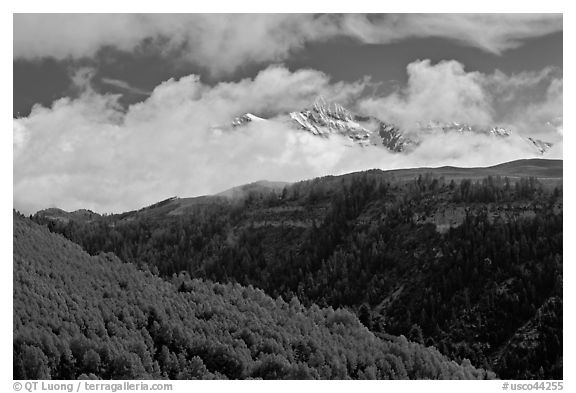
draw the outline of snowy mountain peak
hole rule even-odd
[[[241,126],[253,121],[263,121],[266,119],[261,118],[250,113],[247,113],[243,115],[235,118],[231,123],[232,127],[236,127]]]
[[[331,103],[326,101],[324,97],[320,96],[316,98],[313,106],[313,110],[320,115],[321,119],[322,118],[330,117],[337,120],[346,121],[351,121],[354,117],[351,112],[346,109],[341,105],[337,103]]]
[[[548,142],[545,142],[541,140],[532,138],[533,137],[527,137],[526,140],[542,154],[543,154],[549,150],[552,146],[552,144]]]
[[[413,141],[404,136],[400,129],[396,125],[380,122],[379,127],[379,135],[382,140],[382,144],[390,150],[394,152],[401,152],[414,143]]]
[[[512,134],[511,130],[503,127],[493,127],[489,129],[489,133],[492,135],[500,137],[507,137],[511,135]]]
[[[363,116],[355,113],[336,103],[327,101],[324,97],[318,96],[312,106],[299,111],[294,111],[274,119],[264,119],[251,113],[247,113],[237,117],[227,126],[217,126],[212,129],[218,132],[229,130],[246,125],[253,122],[276,122],[283,121],[285,125],[294,129],[302,130],[323,138],[338,136],[348,138],[352,145],[358,145],[363,147],[372,146],[382,147],[394,153],[401,153],[419,145],[421,141],[420,139],[410,139],[403,130],[394,124],[386,122],[374,116]],[[466,135],[481,134],[499,138],[509,138],[513,132],[507,128],[499,126],[478,126],[456,121],[448,122],[430,121],[423,124],[417,123],[416,135],[433,138],[436,133],[445,133],[454,132]],[[540,154],[544,154],[553,144],[532,138],[522,138],[527,142]]]
[[[329,103],[322,97],[318,97],[315,101],[312,108],[307,109],[297,112],[291,112],[289,116],[299,128],[307,131],[319,136],[328,137],[333,134],[337,134],[348,137],[352,140],[358,142],[367,141],[371,132],[354,120],[354,115],[342,106],[336,103]]]
[[[448,122],[430,121],[423,125],[418,122],[418,128],[422,130],[433,131],[468,133],[475,133],[486,134],[498,137],[507,137],[511,135],[511,130],[500,126],[486,127],[476,126],[465,123],[457,122],[456,121]]]

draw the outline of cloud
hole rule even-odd
[[[14,58],[54,57],[59,59],[89,57],[94,56],[102,47],[113,46],[126,51],[138,50],[146,39],[148,46],[165,55],[204,67],[214,75],[228,74],[248,64],[274,63],[284,60],[307,43],[324,41],[340,37],[349,37],[364,43],[383,44],[401,41],[409,38],[440,37],[497,54],[521,46],[525,40],[560,31],[562,27],[562,14],[395,14],[389,15],[333,14],[315,15],[309,14],[76,14],[14,14]]]
[[[444,38],[459,42],[463,45],[475,47],[494,54],[500,54],[507,50],[519,47],[527,39],[557,32],[562,30],[562,14],[405,14],[370,17],[365,15],[357,14],[351,14],[344,17],[342,23],[347,34],[368,43],[388,43],[414,37],[437,37]]]
[[[138,88],[131,85],[125,81],[120,80],[106,77],[101,77],[100,82],[108,85],[113,86],[121,90],[128,92],[132,94],[141,95],[146,95],[144,96],[150,95],[150,92]]]
[[[60,14],[15,14],[14,19],[14,58],[31,58],[48,56],[62,59],[94,56],[101,47],[113,46],[126,51],[136,50],[147,38],[150,45],[161,54],[202,66],[215,74],[229,73],[248,63],[273,62],[283,59],[291,52],[310,40],[323,39],[336,28],[329,23],[330,18],[311,15],[285,14],[88,14],[71,15]]]
[[[463,65],[456,61],[443,61],[437,64],[432,64],[429,59],[410,63],[407,67],[408,81],[407,85],[396,92],[385,97],[368,98],[360,104],[363,111],[374,114],[383,119],[388,119],[392,122],[400,125],[405,129],[415,128],[416,123],[425,123],[429,121],[460,121],[475,124],[490,124],[492,120],[492,111],[488,97],[480,82],[482,75],[477,72],[466,72]]]
[[[157,86],[146,100],[122,110],[118,104],[118,95],[101,95],[89,87],[76,99],[65,98],[55,101],[50,108],[35,106],[28,117],[15,119],[13,128],[14,172],[14,207],[27,213],[55,205],[68,210],[87,208],[100,212],[119,212],[142,207],[174,195],[185,197],[218,192],[233,186],[263,179],[293,181],[331,174],[339,174],[372,168],[390,169],[403,167],[448,165],[477,166],[494,164],[508,160],[534,156],[534,150],[527,144],[512,138],[504,140],[478,135],[439,134],[431,135],[409,154],[394,154],[377,147],[351,147],[345,138],[319,138],[303,131],[297,131],[281,122],[253,123],[247,127],[219,133],[213,131],[213,126],[229,123],[233,117],[248,111],[268,117],[309,105],[318,93],[348,105],[358,100],[370,81],[332,83],[326,74],[312,70],[290,71],[280,66],[270,66],[253,78],[208,86],[195,75],[169,80]],[[470,78],[457,64],[432,65],[427,61],[412,66],[410,70],[428,80],[458,90],[472,88],[468,101],[479,111],[484,110],[486,96],[474,84],[483,79],[477,74]],[[407,88],[403,98],[391,97],[389,101],[412,100],[411,94],[429,94],[430,88]],[[558,86],[550,88],[550,94],[555,95]],[[458,83],[450,82],[453,73]],[[454,93],[454,97],[463,97],[462,93]]]
[[[498,70],[490,74],[466,71],[464,65],[454,60],[444,61],[434,64],[429,60],[420,60],[409,64],[407,68],[408,80],[406,86],[399,87],[395,92],[386,96],[367,97],[357,103],[359,110],[398,124],[406,130],[418,129],[417,123],[425,123],[429,121],[452,122],[461,122],[479,126],[492,126],[497,125],[509,127],[517,134],[548,138],[555,142],[562,138],[558,132],[550,133],[562,128],[562,78],[560,69],[546,68],[537,72],[524,72],[508,75]]]
[[[124,14],[14,14],[14,58],[52,57],[62,59],[70,57],[77,58],[94,55],[101,47],[111,45],[124,50],[133,50],[143,38],[157,35],[158,31],[151,26],[146,24],[141,16]]]
[[[518,128],[529,130],[535,135],[541,138],[547,138],[554,142],[561,141],[563,133],[563,77],[553,77],[549,81],[542,97],[538,100],[526,103],[526,105],[521,107],[516,107],[510,116],[510,121],[517,125]]]
[[[35,106],[28,117],[14,120],[14,202],[16,208],[29,212],[48,206],[57,206],[69,209],[85,207],[100,211],[120,211],[140,207],[172,195],[188,196],[219,191],[232,185],[267,178],[286,178],[290,180],[324,170],[318,160],[329,159],[344,147],[333,141],[327,144],[306,133],[284,133],[276,129],[247,129],[236,133],[217,135],[211,131],[212,126],[230,122],[233,117],[248,111],[273,115],[312,101],[316,94],[338,97],[346,103],[362,91],[364,82],[350,83],[331,83],[325,73],[309,70],[290,72],[286,68],[273,66],[261,72],[254,78],[232,83],[220,83],[213,87],[203,84],[196,75],[169,80],[156,87],[148,99],[123,111],[118,104],[118,95],[100,95],[89,88],[77,99],[64,98],[54,102],[51,108]]]
[[[84,66],[76,69],[72,72],[70,78],[72,86],[73,91],[84,92],[88,90],[92,90],[92,80],[96,74],[96,70],[92,67],[88,67]]]

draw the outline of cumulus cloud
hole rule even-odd
[[[269,67],[254,78],[232,83],[221,83],[211,87],[204,84],[194,75],[167,81],[156,87],[149,98],[123,112],[117,102],[119,96],[98,94],[89,88],[77,99],[64,98],[56,101],[51,108],[35,106],[28,117],[14,120],[14,202],[16,207],[28,212],[51,205],[72,209],[86,207],[99,211],[119,211],[142,206],[172,195],[188,196],[217,191],[232,185],[267,178],[286,178],[293,180],[298,176],[319,172],[309,170],[319,165],[318,160],[331,161],[331,157],[339,151],[333,140],[328,144],[304,133],[283,133],[276,129],[247,129],[234,133],[217,135],[211,131],[212,126],[229,122],[233,117],[248,111],[273,115],[312,101],[316,94],[338,97],[345,103],[364,89],[362,81],[355,83],[331,83],[324,73],[304,69],[293,73],[282,67]]]
[[[553,131],[562,130],[562,78],[560,69],[546,68],[538,72],[522,72],[510,75],[497,71],[490,74],[466,71],[464,65],[454,60],[444,61],[434,64],[429,60],[411,62],[407,67],[408,80],[406,85],[398,88],[395,92],[383,97],[366,97],[358,103],[359,110],[396,123],[408,130],[418,129],[417,124],[430,121],[449,122],[460,122],[478,126],[491,126],[498,125],[512,128],[516,134],[552,139],[553,143],[561,139],[561,134]]]
[[[517,125],[518,128],[529,130],[535,135],[541,138],[549,138],[552,142],[561,141],[563,133],[563,79],[560,77],[554,77],[549,82],[547,87],[544,91],[543,97],[539,100],[528,102],[524,107],[516,107],[510,116],[510,121]]]
[[[462,121],[474,124],[489,124],[492,120],[491,106],[486,92],[480,82],[482,75],[477,72],[466,72],[463,65],[456,61],[443,61],[434,65],[428,60],[412,62],[407,66],[408,80],[407,85],[396,92],[385,97],[368,98],[361,103],[362,110],[401,125],[405,129],[411,129],[418,123],[425,123],[430,120],[437,121]]]
[[[115,14],[15,14],[14,19],[14,58],[54,57],[59,59],[94,56],[102,47],[111,46],[128,51],[136,50],[146,39],[148,45],[156,48],[160,53],[204,67],[216,75],[229,73],[247,64],[282,61],[308,42],[324,41],[337,37],[349,37],[365,43],[385,44],[415,37],[441,37],[497,54],[522,45],[525,40],[562,30],[562,14],[400,14],[387,15],[333,14],[316,15],[308,14]]]
[[[211,86],[204,84],[195,74],[158,85],[146,100],[123,110],[118,105],[118,96],[99,94],[89,88],[76,99],[65,98],[55,101],[50,108],[35,106],[28,117],[14,120],[14,206],[28,214],[42,208],[56,206],[69,210],[88,208],[101,212],[118,212],[139,208],[174,195],[191,196],[217,192],[233,186],[263,179],[293,181],[330,174],[338,174],[373,168],[389,169],[406,167],[451,165],[476,166],[495,164],[503,161],[534,156],[534,150],[526,143],[512,139],[503,140],[477,135],[440,134],[425,140],[409,154],[394,154],[377,147],[351,147],[345,138],[319,138],[303,131],[299,132],[281,123],[252,123],[247,127],[219,133],[213,131],[213,126],[229,123],[233,117],[249,111],[259,115],[272,117],[286,111],[300,109],[320,94],[343,103],[353,103],[364,91],[369,81],[332,83],[326,74],[312,70],[290,71],[280,66],[270,66],[254,78]],[[455,64],[442,64],[439,78],[430,78],[438,83],[450,83],[447,76],[454,72],[460,82],[453,84],[457,90],[472,83],[463,71]],[[474,108],[484,109],[483,96],[478,90],[468,100]],[[435,67],[426,61],[411,68],[429,73]],[[412,88],[403,99],[410,99],[410,94],[430,94],[427,88]],[[402,99],[392,96],[391,103]],[[436,106],[437,99],[428,104]]]

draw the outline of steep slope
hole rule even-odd
[[[519,329],[512,337],[495,355],[494,362],[500,366],[502,378],[509,378],[515,369],[524,369],[523,373],[519,377],[523,379],[545,379],[545,369],[551,369],[555,379],[563,379],[562,368],[562,361],[556,355],[562,345],[562,339],[558,331],[553,328],[558,322],[562,323],[562,298],[555,296],[547,299],[530,320]],[[545,366],[540,366],[543,362]]]
[[[260,290],[230,284],[226,285],[191,279],[184,275],[168,282],[120,261],[113,254],[87,255],[80,247],[15,213],[13,224],[14,260],[13,358],[15,379],[51,379],[100,378],[109,379],[214,378],[485,378],[487,373],[472,367],[467,361],[460,365],[446,359],[436,351],[400,338],[379,339],[360,324],[354,315],[346,311],[302,306],[295,297],[289,303],[268,297]]]

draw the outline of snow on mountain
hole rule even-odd
[[[370,144],[369,139],[373,131],[362,126],[359,122],[355,121],[355,116],[349,111],[337,103],[331,104],[327,103],[323,98],[318,98],[311,109],[305,109],[299,112],[292,112],[288,115],[299,128],[310,132],[315,135],[323,137],[328,137],[333,134],[337,134],[348,137],[353,141],[364,146]]]
[[[329,103],[322,97],[318,97],[312,106],[299,111],[295,111],[274,119],[265,119],[249,113],[236,117],[229,126],[214,128],[217,130],[238,128],[253,122],[282,122],[295,129],[307,131],[316,136],[329,139],[332,135],[338,135],[350,139],[352,143],[362,146],[381,146],[394,153],[404,152],[418,145],[421,141],[409,137],[397,126],[372,116],[364,116],[354,113],[337,103]],[[446,133],[451,132],[489,135],[498,138],[507,138],[514,134],[510,129],[498,126],[484,127],[457,122],[446,122],[431,121],[425,124],[416,124],[415,134],[420,135],[427,133],[441,132]],[[530,143],[538,153],[543,154],[553,145],[549,143],[528,137],[523,139]]]
[[[548,142],[545,142],[541,140],[532,138],[533,137],[527,137],[526,140],[529,143],[534,147],[541,153],[539,154],[543,154],[549,150],[552,146],[552,144]]]
[[[403,152],[407,146],[413,144],[411,140],[404,136],[398,127],[392,124],[386,123],[374,117],[355,114],[337,103],[329,103],[320,96],[314,103],[313,107],[296,112],[289,113],[289,117],[298,128],[322,137],[329,137],[334,134],[340,135],[348,138],[353,142],[361,146],[382,146],[393,152]]]
[[[397,126],[380,121],[378,134],[382,141],[382,145],[394,152],[401,152],[405,150],[411,146],[417,143],[406,137],[402,132]]]
[[[473,126],[469,124],[456,122],[443,123],[435,121],[431,121],[424,125],[418,124],[418,128],[422,130],[433,131],[468,133],[477,133],[490,135],[498,137],[507,137],[512,134],[511,130],[503,127],[493,126],[495,127],[483,127]]]
[[[265,121],[266,119],[261,118],[250,113],[247,113],[243,115],[235,118],[231,123],[232,127],[236,127],[244,125],[250,122]]]

